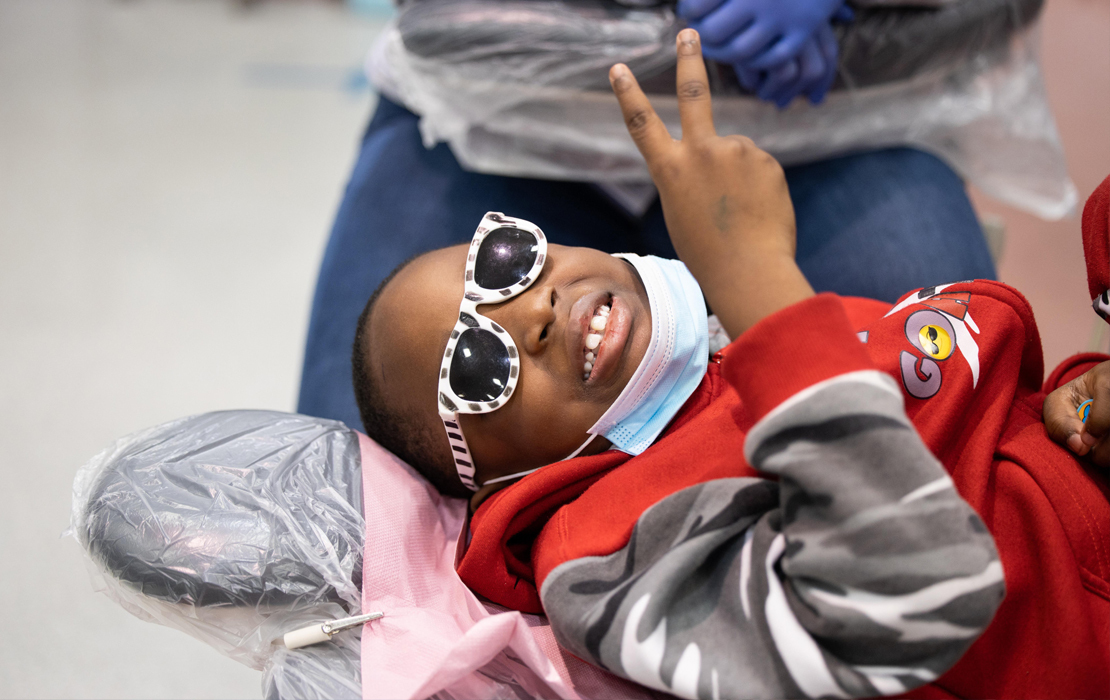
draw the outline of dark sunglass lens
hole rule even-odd
[[[484,289],[496,290],[509,287],[523,280],[532,268],[538,254],[539,246],[536,238],[529,232],[513,228],[498,228],[491,232],[483,239],[475,260],[475,282]]]
[[[506,386],[510,372],[510,361],[507,347],[494,333],[480,329],[468,329],[461,334],[451,359],[449,378],[451,388],[461,399],[475,402],[492,401],[499,397]]]

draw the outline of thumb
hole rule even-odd
[[[1042,411],[1046,431],[1053,440],[1065,446],[1074,453],[1080,456],[1086,455],[1090,448],[1082,439],[1081,435],[1084,425],[1076,413],[1077,406],[1083,401],[1077,395],[1073,382],[1055,390],[1046,397]]]

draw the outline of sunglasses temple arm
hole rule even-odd
[[[458,420],[458,412],[446,415],[441,412],[440,416],[445,428],[452,452],[452,456],[458,476],[465,487],[475,492],[479,489],[474,480],[475,470],[472,456]]]

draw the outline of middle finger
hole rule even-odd
[[[677,95],[683,135],[683,140],[704,138],[715,135],[710,94],[706,69],[701,53],[700,38],[695,30],[687,28],[679,33],[677,39]]]

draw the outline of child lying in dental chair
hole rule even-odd
[[[358,325],[353,357],[355,389],[367,433],[418,469],[443,493],[470,497],[473,515],[456,566],[474,591],[508,608],[546,613],[560,642],[576,656],[644,685],[688,698],[848,697],[912,693],[916,697],[1110,697],[1110,507],[1106,474],[1051,441],[1103,464],[1109,460],[1110,377],[1104,356],[1080,356],[1054,371],[1042,389],[1041,345],[1028,305],[1014,289],[989,281],[961,282],[912,292],[895,305],[814,293],[794,263],[794,216],[779,164],[743,137],[716,135],[697,34],[687,29],[678,38],[682,140],[672,140],[627,68],[615,65],[610,75],[630,132],[651,169],[680,262],[549,245],[536,225],[494,212],[484,217],[470,245],[433,251],[399,268],[371,298]],[[709,360],[703,295],[734,342]],[[1087,261],[1092,279],[1107,287],[1106,220],[1094,223],[1103,255]],[[1087,426],[1074,413],[1082,400],[1095,398]]]

